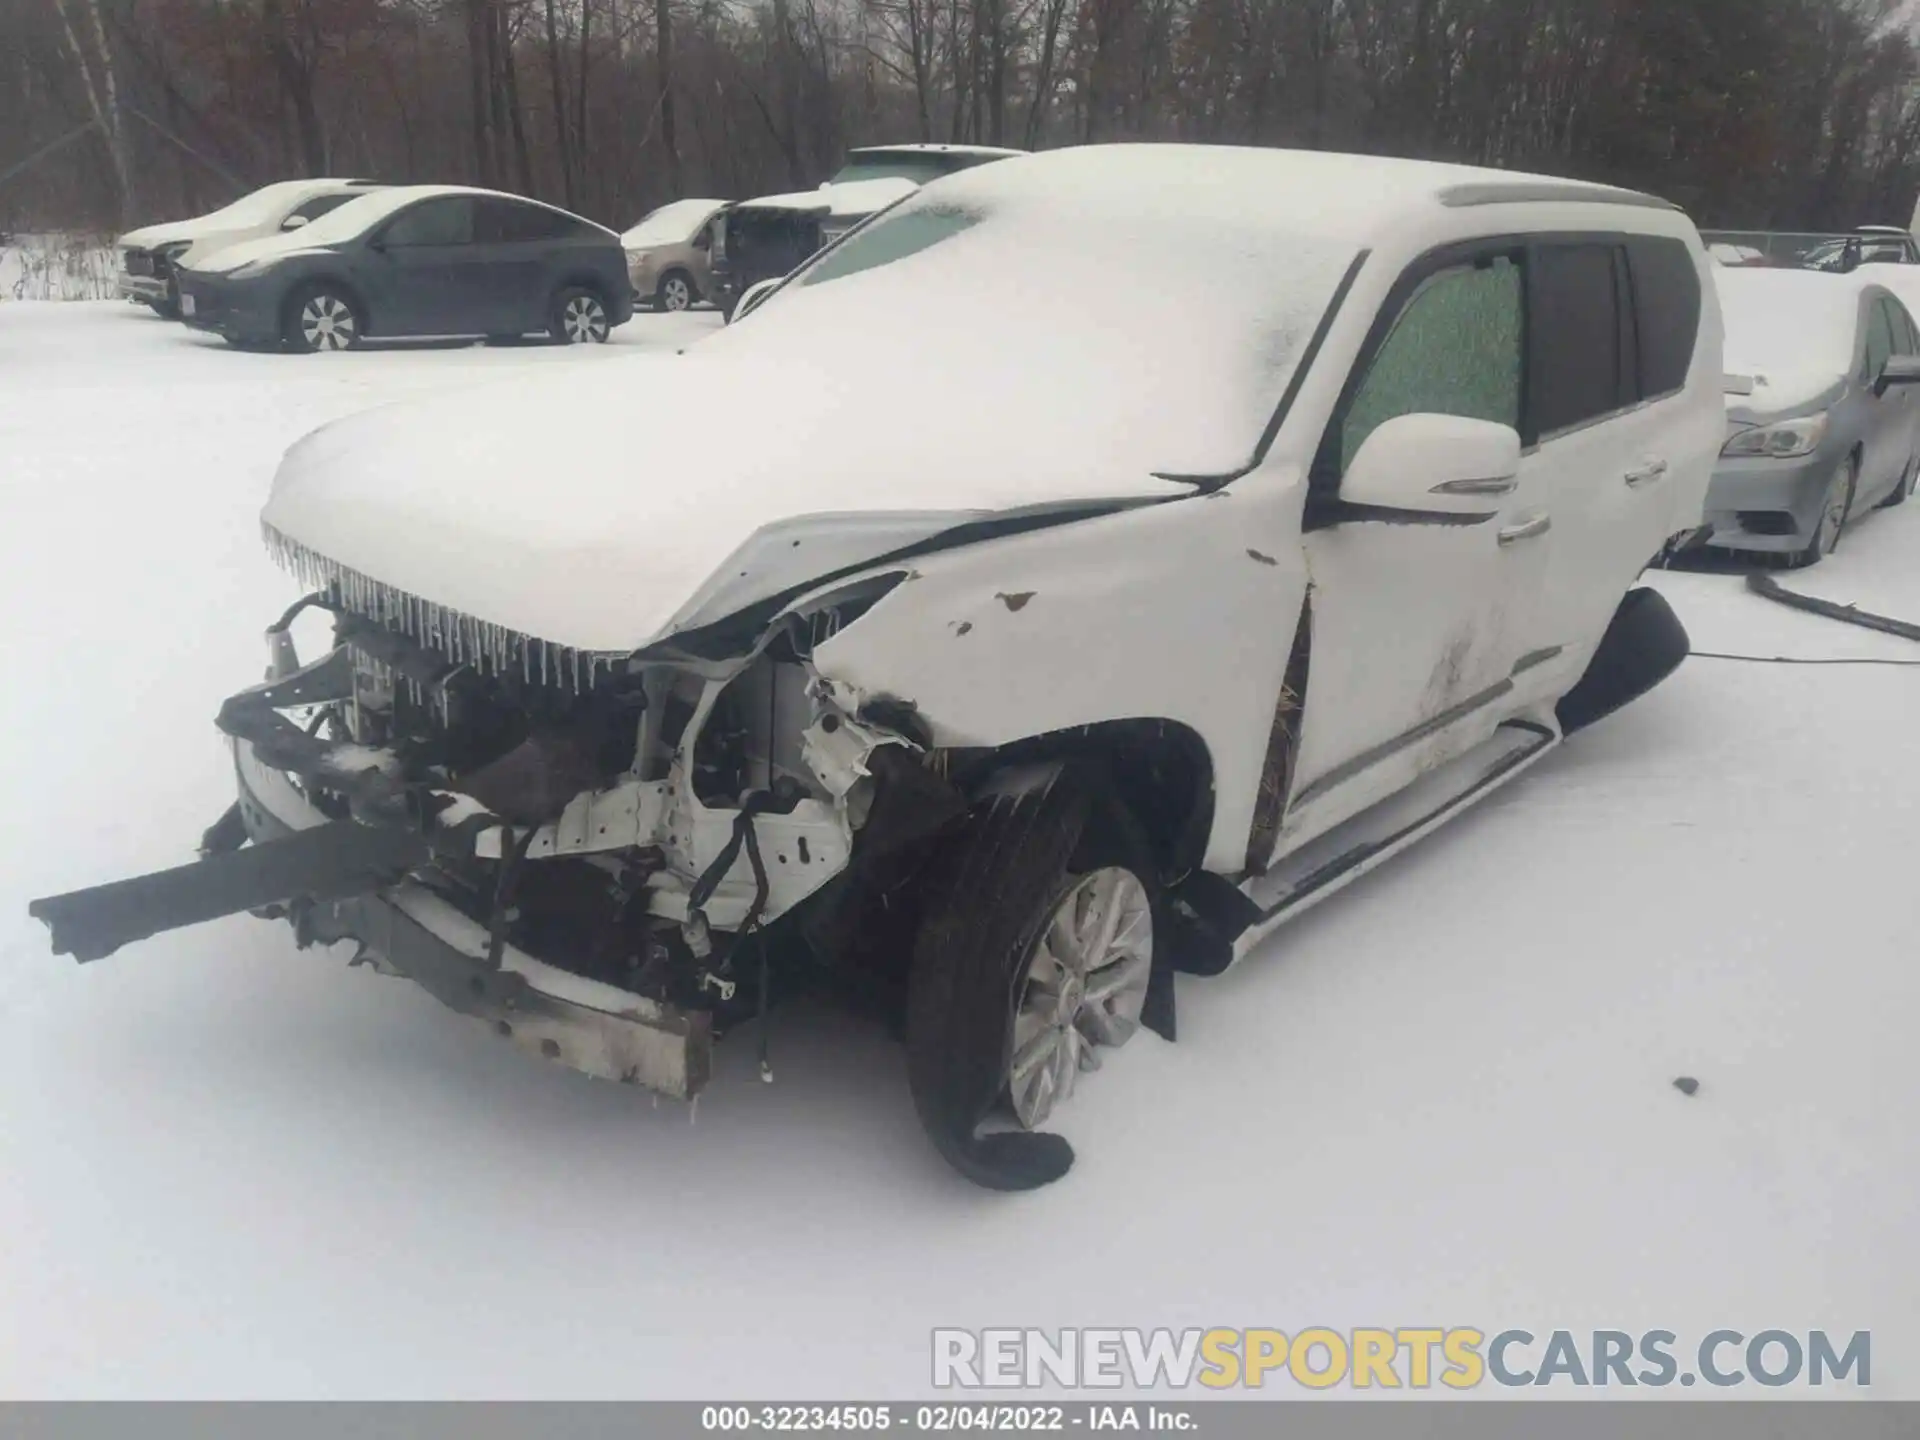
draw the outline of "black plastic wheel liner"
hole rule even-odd
[[[1690,652],[1690,642],[1683,625],[1663,596],[1656,589],[1640,588],[1628,592],[1615,613],[1584,675],[1559,703],[1556,713],[1564,735],[1573,735],[1647,693],[1676,670]]]

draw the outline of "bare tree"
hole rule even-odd
[[[109,153],[116,200],[116,219],[123,227],[128,224],[135,204],[132,164],[112,51],[101,15],[100,0],[53,0],[67,45],[71,50],[92,118]],[[72,19],[72,6],[81,9],[88,23],[88,43],[83,44]]]

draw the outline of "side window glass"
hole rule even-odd
[[[1523,305],[1520,266],[1504,255],[1488,262],[1445,269],[1424,282],[1408,302],[1372,362],[1338,426],[1339,468],[1343,474],[1368,436],[1384,422],[1411,413],[1438,413],[1520,426]]]
[[[507,200],[483,199],[477,202],[474,227],[475,239],[481,243],[509,243],[538,241],[559,238],[574,232],[575,224],[568,216],[536,206]]]
[[[1869,311],[1865,363],[1862,376],[1863,381],[1870,382],[1879,376],[1895,349],[1892,324],[1884,303],[1876,302]]]
[[[1542,245],[1530,254],[1530,433],[1544,438],[1616,411],[1630,401],[1622,394],[1621,331],[1613,245],[1603,244]]]
[[[1640,385],[1638,398],[1651,399],[1684,390],[1697,346],[1703,299],[1699,275],[1692,255],[1682,241],[1658,237],[1629,238],[1627,249],[1636,324]]]
[[[466,197],[446,197],[422,202],[399,215],[387,228],[384,238],[387,245],[397,248],[469,244],[473,238],[473,204]]]
[[[299,216],[310,221],[320,217],[348,202],[359,197],[353,194],[338,194],[321,196],[310,199],[291,212],[291,216]]]

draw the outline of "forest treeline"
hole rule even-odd
[[[1814,228],[1908,221],[1920,190],[1920,53],[1897,0],[0,0],[0,229],[103,227],[200,212],[266,181],[307,173],[483,183],[538,196],[623,227],[653,205],[689,194],[735,198],[817,184],[851,145],[909,139],[1036,147],[1130,139],[1303,146],[1465,160],[1619,183],[1667,195],[1712,227]]]

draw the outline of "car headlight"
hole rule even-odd
[[[228,278],[232,280],[248,280],[262,275],[279,263],[278,256],[248,262],[229,272]]]
[[[1732,458],[1793,458],[1807,455],[1815,451],[1826,437],[1831,427],[1830,414],[1823,413],[1776,423],[1745,428],[1732,435],[1724,444],[1721,455]]]

